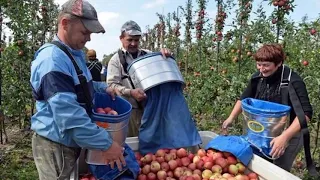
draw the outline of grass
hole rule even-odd
[[[25,132],[18,135],[14,137],[14,139],[9,141],[9,143],[4,146],[0,150],[0,172],[2,180],[38,180],[38,174],[33,160],[31,144],[31,137],[32,133],[30,132]]]

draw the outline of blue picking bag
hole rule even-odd
[[[195,146],[201,143],[201,138],[190,112],[186,101],[182,91],[181,83],[173,82],[165,83],[154,87],[146,91],[147,98],[139,132],[139,151],[141,154],[154,153],[161,148],[174,148]]]
[[[221,151],[231,153],[236,157],[246,166],[248,165],[251,160],[253,156],[253,151],[251,147],[251,144],[246,141],[244,137],[240,136],[222,136],[220,135],[210,141],[205,148],[207,150],[211,148]]]
[[[98,165],[88,164],[89,169],[92,174],[96,179],[103,180],[113,180],[117,179],[126,180],[133,180],[137,179],[140,169],[138,162],[135,157],[134,151],[126,144],[125,143],[124,149],[125,147],[124,153],[124,157],[126,162],[126,166],[125,167],[124,166],[122,171],[119,171],[116,165],[115,165],[114,169],[111,169],[110,165]]]
[[[244,119],[244,128],[245,132],[244,137],[254,148],[254,152],[258,155],[262,155],[270,159],[271,159],[270,154],[272,147],[269,145],[273,138],[278,136],[282,133],[285,128],[288,114],[289,115],[291,107],[289,106],[257,99],[251,98],[247,98],[242,100],[241,104],[242,104],[243,115]]]

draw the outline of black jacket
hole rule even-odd
[[[249,97],[268,101],[283,104],[280,91],[280,84],[282,72],[282,66],[280,66],[276,72],[270,76],[265,78],[260,75],[260,71],[253,74],[246,89],[243,93],[240,98],[241,100]],[[292,71],[291,79],[290,82],[295,89],[299,98],[304,112],[307,117],[312,118],[313,110],[311,105],[309,99],[305,84],[300,76],[296,73]],[[289,106],[291,107],[290,118],[290,125],[296,116],[295,112],[294,112],[292,104],[289,98]],[[258,89],[259,80],[261,84]],[[286,73],[283,77],[287,77]],[[289,68],[286,65],[285,68]],[[289,96],[289,94],[286,95]]]
[[[92,80],[95,81],[101,81],[101,76],[102,66],[101,61],[100,63],[97,59],[93,61],[88,61],[86,64],[91,73],[92,76]]]

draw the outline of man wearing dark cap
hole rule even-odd
[[[110,60],[108,64],[108,71],[107,82],[109,86],[118,90],[119,90],[120,94],[124,97],[131,103],[133,107],[129,123],[128,137],[138,136],[139,129],[143,112],[143,106],[141,103],[146,97],[146,95],[142,89],[138,88],[134,88],[129,78],[124,77],[128,77],[127,70],[127,66],[131,63],[137,58],[151,52],[152,51],[140,49],[139,45],[142,33],[139,25],[135,21],[130,20],[130,21],[125,22],[121,28],[120,40],[122,44],[122,46],[119,50]],[[160,50],[163,56],[169,56],[173,54],[167,48],[163,48]]]
[[[36,100],[36,106],[37,112],[31,117],[31,128],[35,132],[32,138],[33,157],[38,171],[40,180],[51,180],[55,179],[64,180],[69,179],[70,175],[79,155],[81,148],[100,150],[105,152],[105,162],[110,164],[112,168],[115,162],[120,170],[125,163],[123,155],[123,148],[113,140],[110,134],[104,129],[93,123],[90,117],[92,98],[94,92],[103,92],[111,94],[114,98],[115,93],[113,89],[108,87],[105,82],[96,82],[92,81],[89,69],[86,67],[85,55],[82,49],[90,38],[91,33],[105,33],[103,26],[98,22],[97,13],[93,6],[84,0],[69,0],[63,5],[58,17],[58,31],[53,42],[44,44],[35,54],[31,67],[31,83],[33,96]]]

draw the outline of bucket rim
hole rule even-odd
[[[130,64],[127,68],[128,73],[133,64],[144,59],[151,58],[149,57],[160,56],[158,55],[162,56],[162,53],[160,52],[151,52],[153,53],[149,53],[136,59],[131,63]],[[170,58],[174,60],[175,62],[175,58],[173,56],[169,56],[166,58]]]

